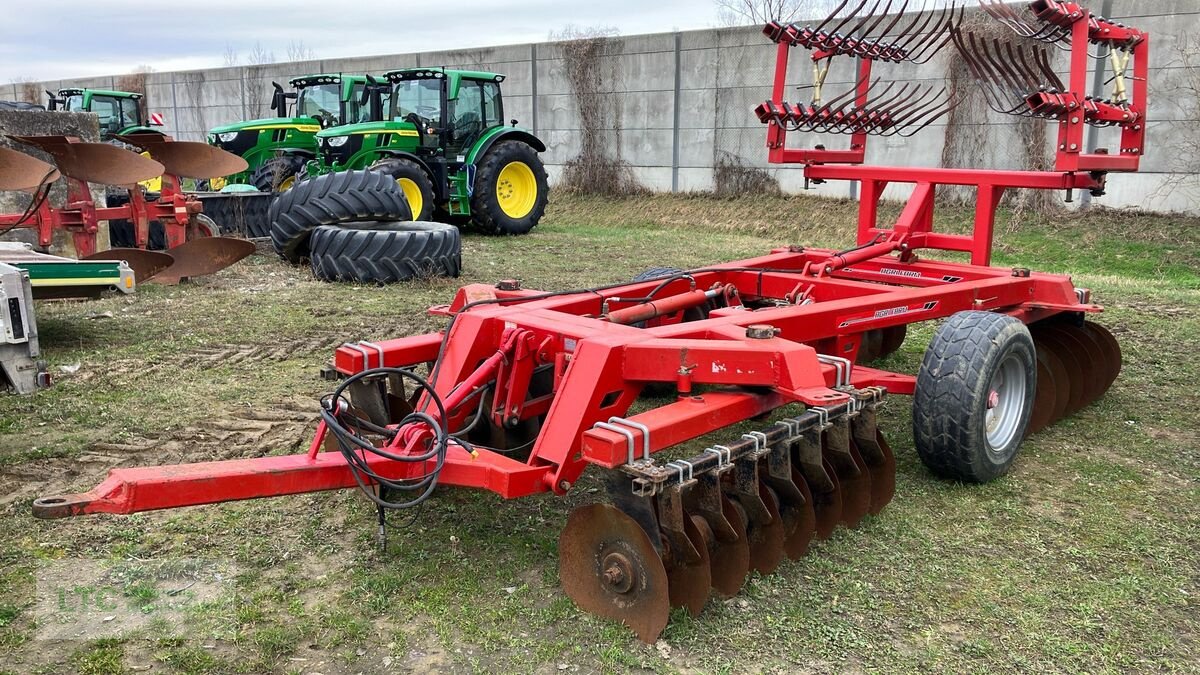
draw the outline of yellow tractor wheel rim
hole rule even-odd
[[[519,219],[528,216],[535,206],[538,196],[538,185],[532,169],[522,161],[514,161],[505,166],[499,173],[495,189],[497,200],[501,210],[510,218]]]
[[[284,178],[278,185],[278,191],[281,192],[289,190],[295,185],[296,179],[294,175]]]
[[[409,204],[414,219],[418,219],[423,211],[423,196],[420,188],[414,180],[402,177],[397,179],[397,183],[403,192]]]

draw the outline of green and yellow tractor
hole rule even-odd
[[[142,93],[82,88],[59,89],[58,94],[48,91],[48,109],[52,111],[87,112],[98,115],[101,140],[107,142],[117,135],[147,133],[162,133],[154,127],[163,127],[163,121],[160,115],[146,113]]]
[[[369,79],[363,75],[322,74],[298,77],[288,81],[294,91],[286,92],[275,82],[271,106],[277,117],[239,122],[214,128],[208,134],[207,139],[210,144],[244,158],[250,166],[245,173],[225,178],[226,183],[248,183],[263,191],[272,192],[288,189],[306,169],[306,164],[317,157],[317,134],[322,128],[379,120],[385,105],[378,92],[363,94]],[[289,101],[296,102],[289,117]],[[214,181],[213,188],[221,187],[220,182]]]
[[[361,96],[365,102],[374,94],[387,101],[387,110],[381,120],[326,128],[315,135],[319,145],[319,162],[310,166],[310,174],[368,168],[392,175],[408,197],[414,219],[473,224],[484,231],[496,234],[523,234],[533,228],[543,215],[548,201],[547,175],[539,154],[547,148],[532,132],[505,121],[501,89],[503,74],[438,68],[410,68],[386,73],[386,84],[370,79]]]

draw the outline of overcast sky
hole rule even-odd
[[[716,26],[717,12],[711,0],[606,0],[599,2],[540,0],[344,0],[340,2],[305,0],[205,0],[201,2],[155,2],[123,0],[0,0],[5,12],[0,24],[0,83],[29,78],[40,80],[125,73],[142,64],[163,71],[223,66],[227,44],[239,52],[243,61],[257,42],[284,61],[291,41],[301,41],[320,58],[396,53],[539,41],[568,24],[584,27],[609,25],[625,35]]]

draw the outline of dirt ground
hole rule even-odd
[[[642,645],[623,627],[582,613],[560,592],[556,539],[570,509],[593,500],[600,482],[591,470],[570,495],[504,502],[488,494],[446,489],[417,511],[393,519],[386,551],[376,546],[375,512],[352,490],[134,515],[39,521],[29,515],[34,497],[91,489],[111,468],[282,454],[306,448],[316,423],[316,399],[331,387],[317,373],[340,343],[434,331],[442,322],[424,313],[466,283],[520,277],[527,287],[554,290],[616,282],[654,266],[690,267],[757,255],[783,244],[843,246],[852,239],[853,205],[802,197],[734,200],[660,196],[622,202],[562,196],[532,235],[514,238],[465,237],[463,278],[381,287],[327,284],[268,255],[255,256],[220,274],[178,287],[143,286],[136,295],[38,305],[39,328],[57,383],[32,397],[0,396],[0,672],[356,673],[361,672],[732,672],[1195,671],[1200,658],[1200,516],[1200,465],[1196,347],[1200,339],[1200,220],[1110,212],[1025,220],[999,236],[996,264],[1070,273],[1108,308],[1099,321],[1112,328],[1124,350],[1124,373],[1105,399],[1030,439],[1011,476],[987,486],[963,486],[931,478],[912,452],[908,400],[896,396],[884,414],[884,427],[899,460],[897,496],[883,514],[815,546],[811,556],[749,580],[739,597],[713,601],[696,620],[677,611],[658,645]],[[914,373],[931,333],[918,329],[886,365]],[[952,231],[966,228],[971,214],[950,208],[939,223]]]

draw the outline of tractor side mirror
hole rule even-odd
[[[513,128],[517,127],[519,123],[517,119],[514,118],[510,120],[510,123]]]

